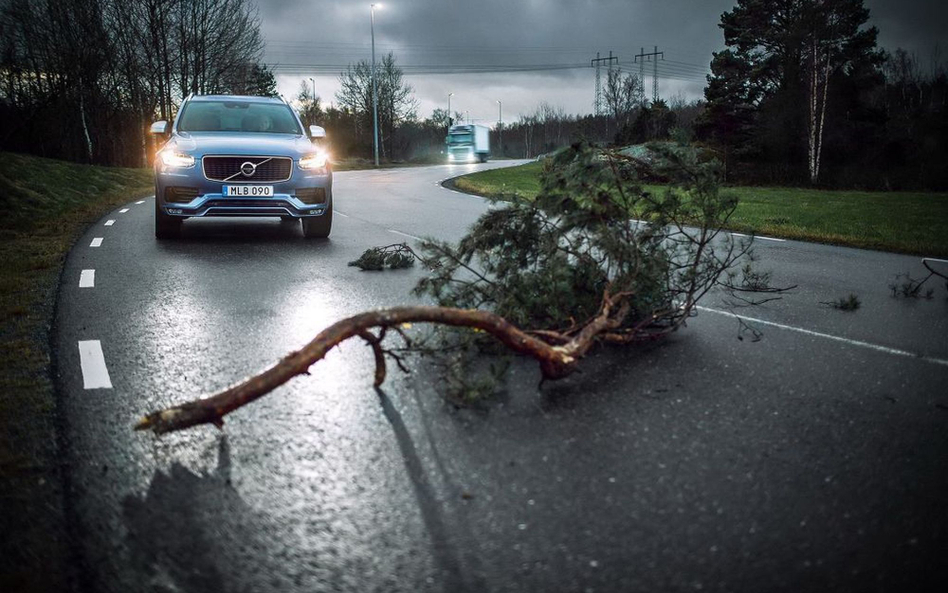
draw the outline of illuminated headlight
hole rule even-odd
[[[190,168],[194,166],[194,157],[183,153],[176,152],[172,150],[164,150],[159,153],[159,157],[164,165],[169,168]]]
[[[300,169],[307,170],[316,170],[325,168],[328,160],[328,154],[321,152],[315,153],[301,157],[298,165]]]

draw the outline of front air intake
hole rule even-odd
[[[189,202],[198,196],[198,189],[190,187],[166,187],[164,195],[164,202],[169,203],[185,203]]]
[[[295,192],[296,197],[305,204],[320,204],[325,203],[326,199],[325,188],[298,188]]]

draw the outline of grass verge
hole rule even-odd
[[[57,285],[64,258],[80,233],[112,208],[152,192],[153,183],[151,170],[96,167],[10,153],[0,153],[0,286],[0,402],[0,533],[4,533],[0,551],[0,591],[40,591],[65,590],[62,502],[56,463],[55,404],[50,373],[49,334]]]
[[[730,187],[725,190],[738,196],[740,202],[727,228],[735,231],[776,237],[930,256],[948,256],[948,193],[833,191],[801,188],[765,187]],[[485,196],[513,194],[531,198],[540,191],[539,178],[543,163],[530,163],[523,166],[497,169],[466,175],[455,180],[455,185],[459,190]],[[650,191],[662,191],[662,186],[645,186]]]

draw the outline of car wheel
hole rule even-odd
[[[316,217],[306,217],[302,218],[302,227],[303,233],[306,238],[326,238],[330,235],[332,224],[333,206],[331,198],[327,208],[323,215]]]
[[[157,239],[169,239],[178,237],[180,234],[182,219],[165,214],[160,207],[159,203],[159,199],[156,193],[155,202],[155,235]]]

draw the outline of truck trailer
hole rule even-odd
[[[446,140],[448,161],[453,163],[470,162],[487,162],[490,150],[489,145],[489,127],[476,124],[466,124],[464,125],[454,125],[450,127]]]

